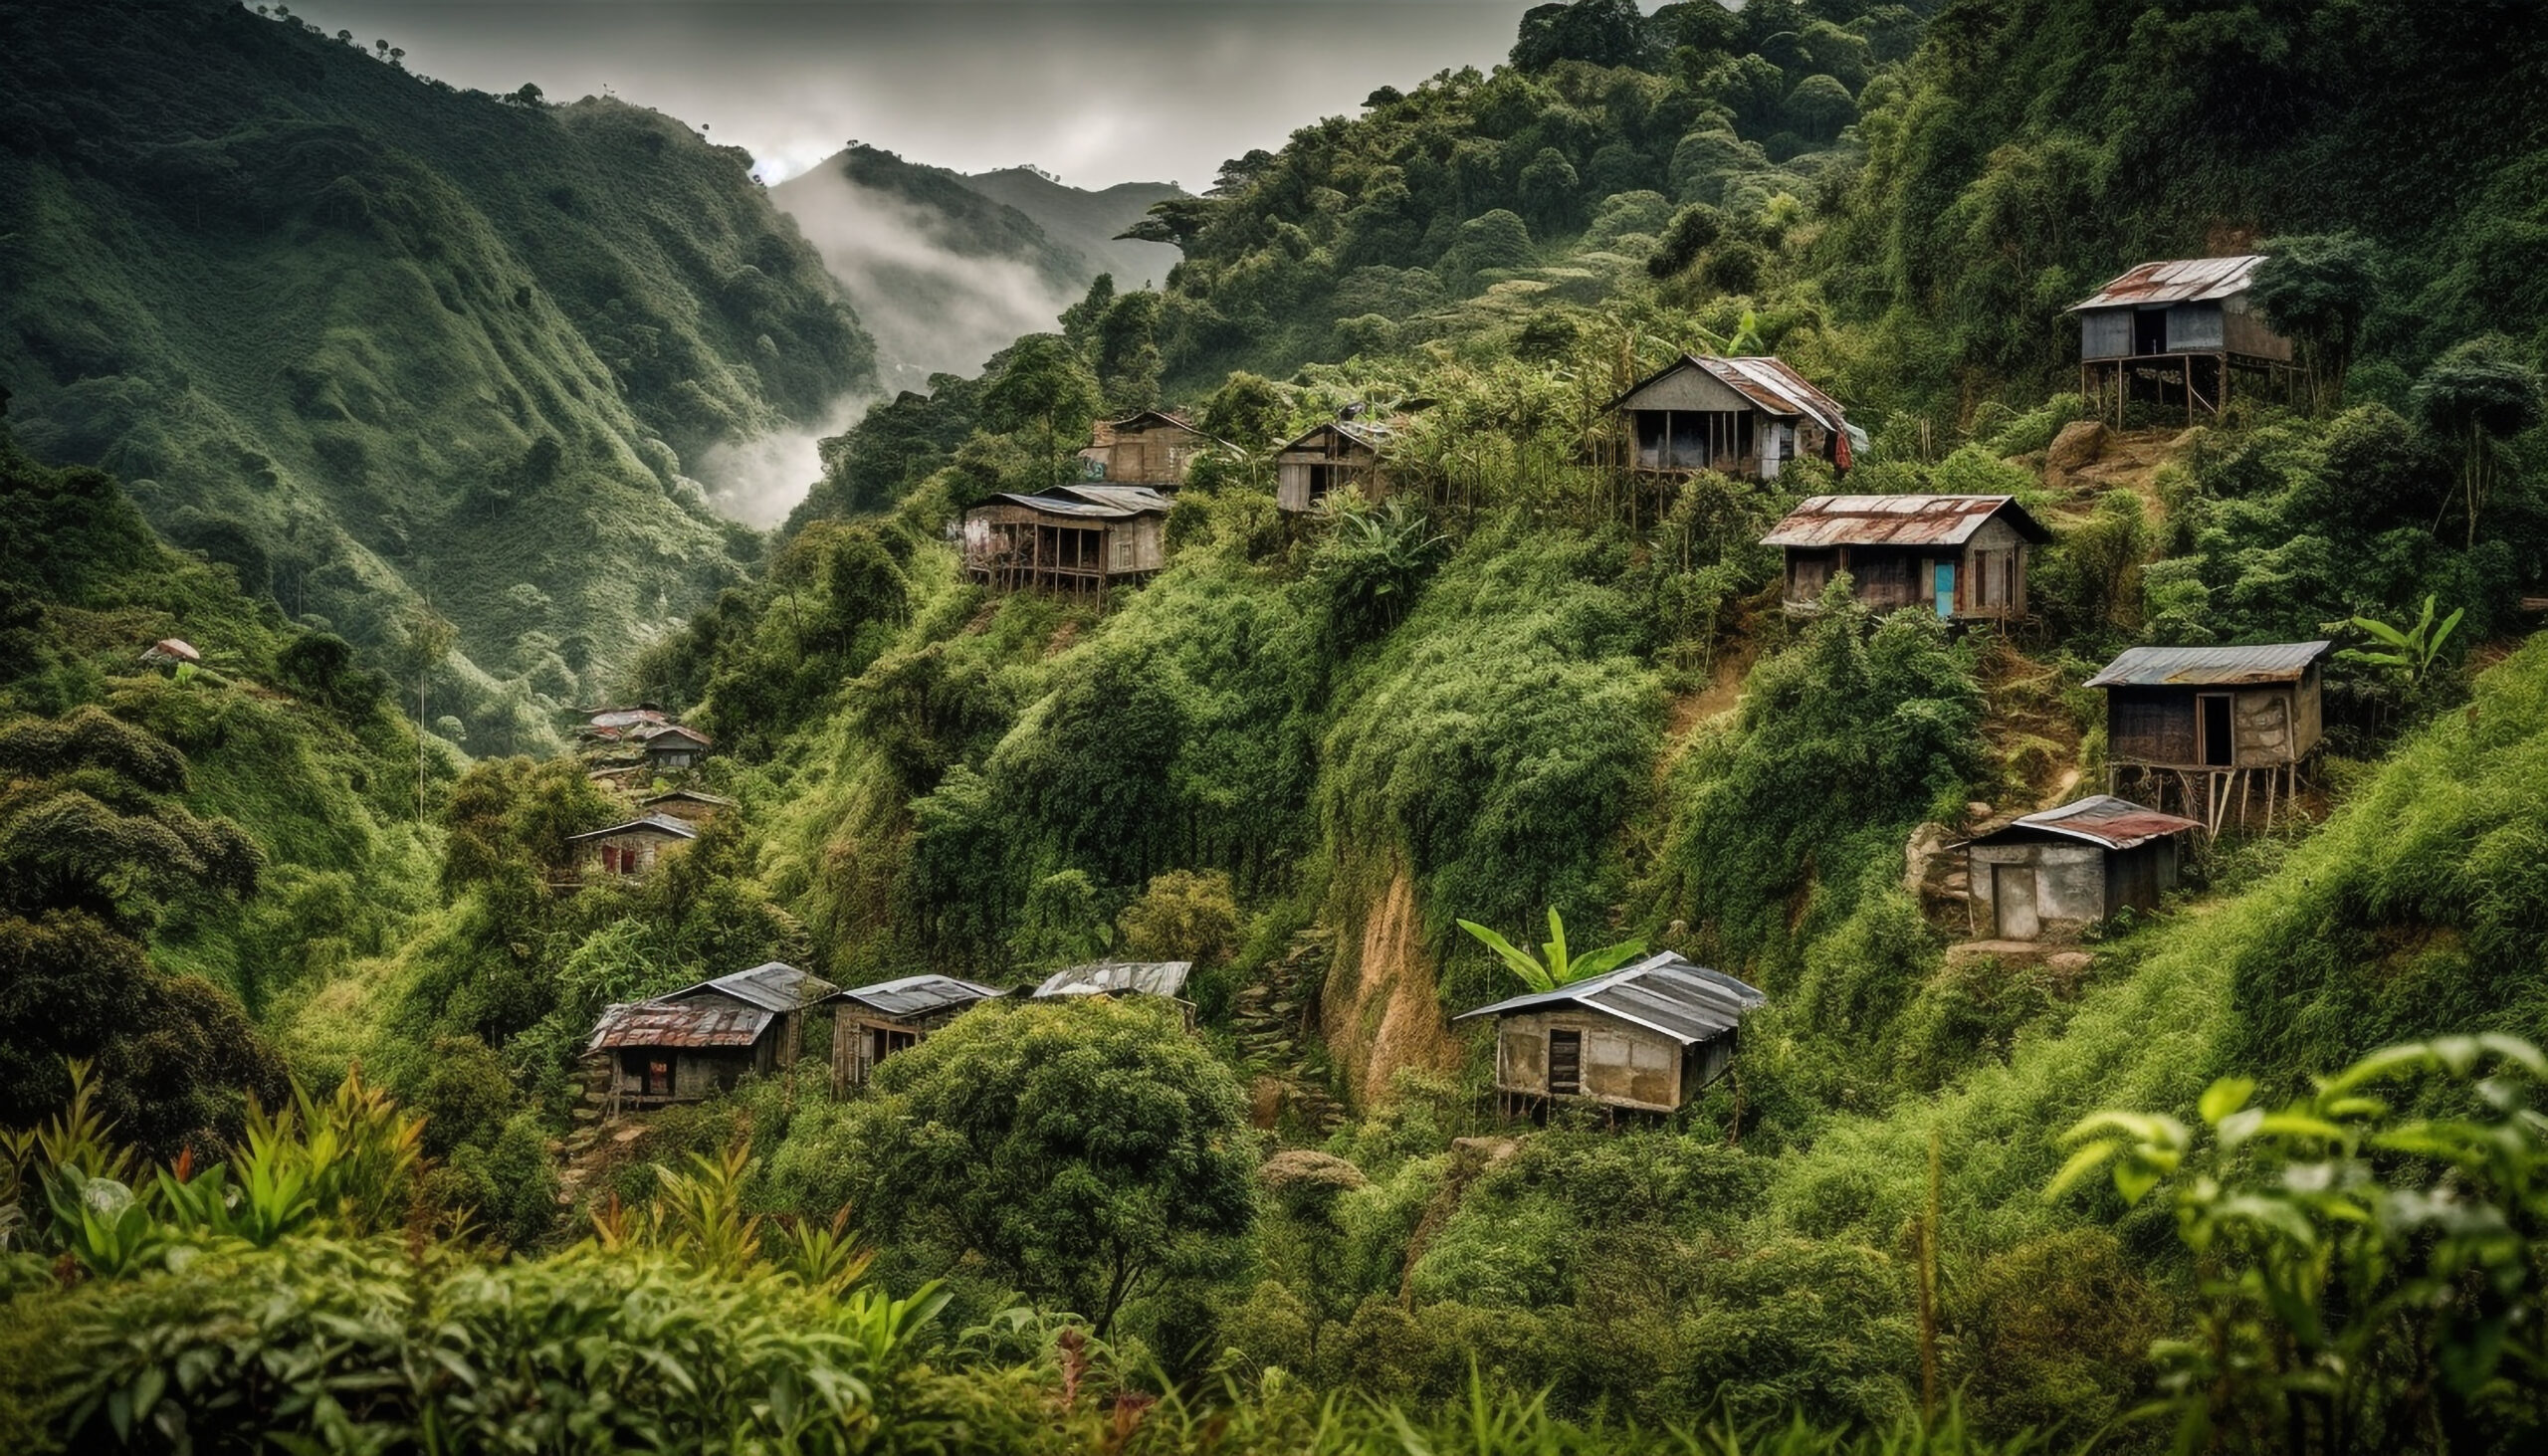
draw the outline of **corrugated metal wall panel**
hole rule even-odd
[[[2130,311],[2120,309],[2087,312],[2080,314],[2082,357],[2090,360],[2128,356],[2131,346]]]
[[[2220,349],[2225,346],[2222,309],[2217,302],[2199,302],[2175,305],[2167,311],[2167,343],[2171,352]]]

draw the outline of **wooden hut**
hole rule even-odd
[[[604,1010],[587,1045],[587,1055],[609,1058],[604,1115],[700,1100],[733,1087],[746,1074],[771,1072],[777,1065],[776,1016],[769,1011],[732,1001],[656,1002],[611,1005]]]
[[[2142,263],[2068,310],[2079,317],[2081,334],[2080,392],[2120,427],[2129,400],[2182,405],[2189,425],[2201,414],[2216,415],[2229,403],[2233,376],[2245,372],[2253,382],[2287,391],[2294,376],[2292,343],[2268,327],[2249,295],[2262,255]]]
[[[1101,422],[1094,428],[1092,444],[1079,453],[1089,483],[1147,486],[1169,492],[1182,485],[1193,459],[1225,443],[1200,431],[1185,417],[1162,410],[1145,410],[1121,419]]]
[[[713,747],[714,740],[706,732],[678,724],[665,724],[643,733],[642,746],[648,768],[661,772],[680,772],[696,767]]]
[[[2182,834],[2204,827],[2194,820],[2160,812],[2111,795],[2092,795],[2054,809],[2026,815],[1966,842],[1968,885],[1978,933],[2000,940],[2066,939],[2126,909],[2155,911],[2164,892],[2176,885]]]
[[[694,826],[703,826],[736,807],[735,800],[699,789],[686,787],[650,795],[639,800],[637,805],[649,815],[676,819]]]
[[[608,1006],[587,1045],[587,1055],[608,1057],[605,1114],[699,1100],[732,1088],[746,1074],[766,1074],[793,1064],[800,1053],[804,1012],[837,990],[828,982],[784,962],[771,962],[691,985],[644,1002]]]
[[[733,1002],[767,1010],[779,1019],[774,1062],[781,1067],[793,1065],[801,1051],[804,1011],[836,994],[838,987],[791,964],[773,961],[704,981],[654,999],[664,1003]]]
[[[1809,456],[1846,471],[1865,442],[1846,422],[1840,405],[1780,359],[1764,357],[1731,358],[1685,354],[1609,402],[1620,421],[1620,466],[1639,471],[1673,474],[1712,470],[1740,479],[1776,480],[1787,462]]]
[[[979,1002],[1005,994],[997,988],[939,974],[921,974],[836,992],[829,999],[835,1008],[832,1035],[832,1084],[835,1094],[866,1083],[877,1064],[888,1056],[918,1044],[926,1036]]]
[[[1455,1022],[1491,1016],[1497,1024],[1496,1083],[1506,1111],[1538,1115],[1562,1100],[1645,1113],[1670,1113],[1726,1072],[1736,1051],[1741,1018],[1767,998],[1739,979],[1665,952],[1614,971],[1548,991],[1517,996],[1461,1014]]]
[[[699,831],[690,824],[667,816],[650,814],[640,819],[569,837],[568,843],[575,849],[581,874],[644,876],[654,871],[664,850],[695,840]]]
[[[1001,494],[976,503],[965,511],[962,525],[963,565],[970,578],[992,587],[1099,593],[1115,582],[1138,582],[1163,568],[1165,557],[1165,521],[1171,505],[1166,496],[1144,486],[1083,485],[1060,487],[1039,495]]]
[[[148,665],[192,666],[201,664],[202,658],[198,649],[184,639],[170,637],[157,640],[144,650],[140,657],[141,662]]]
[[[2216,833],[2230,819],[2242,823],[2259,808],[2268,826],[2277,806],[2292,803],[2300,788],[2300,771],[2322,738],[2321,662],[2332,644],[2317,642],[2230,647],[2141,647],[2124,652],[2086,684],[2107,694],[2108,791],[2166,810],[2172,791],[2177,809]]]
[[[1763,544],[1782,547],[1786,560],[1784,602],[1793,611],[1812,611],[1835,572],[1849,573],[1855,599],[1878,611],[1923,605],[1952,620],[2016,621],[2027,614],[2025,582],[2028,546],[2050,541],[2051,533],[2010,496],[1883,495],[1813,497],[1803,503],[1763,538]]]
[[[1340,420],[1319,426],[1282,445],[1276,453],[1277,505],[1282,512],[1301,514],[1317,511],[1329,497],[1343,491],[1357,491],[1370,501],[1382,500],[1389,486],[1380,457],[1393,430],[1386,424]]]

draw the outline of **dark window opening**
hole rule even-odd
[[[2135,311],[2133,317],[2134,353],[2144,355],[2167,353],[2166,329],[2167,310],[2154,308]]]

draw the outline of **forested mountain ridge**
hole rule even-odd
[[[794,217],[862,312],[880,346],[881,383],[889,390],[920,389],[938,372],[971,372],[1018,334],[1042,330],[1102,273],[1147,264],[1147,272],[1130,283],[1164,275],[1174,259],[1170,249],[1115,238],[1158,200],[1182,195],[1162,184],[1126,184],[1095,193],[1063,186],[1023,167],[969,177],[871,146],[856,144],[771,189],[771,201]]]
[[[752,548],[710,508],[689,464],[714,443],[812,418],[872,378],[872,346],[813,253],[756,188],[741,150],[715,147],[674,119],[608,100],[565,104],[464,93],[403,71],[391,58],[210,0],[158,0],[141,6],[12,5],[0,25],[10,82],[0,157],[0,354],[21,439],[41,457],[109,466],[161,530],[236,567],[246,585],[383,655],[431,638],[424,606],[456,626],[461,654],[441,671],[442,716],[496,750],[544,740],[549,707],[585,693],[658,627],[741,575]]]

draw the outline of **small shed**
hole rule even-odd
[[[2292,803],[2300,788],[2300,770],[2322,742],[2321,663],[2332,644],[2322,641],[2244,646],[2144,647],[2127,650],[2086,683],[2107,693],[2108,789],[2163,810],[2173,789],[2178,809],[2217,833],[2227,821],[2244,822],[2259,806],[2268,825],[2277,806]]]
[[[158,640],[145,649],[139,658],[143,663],[156,666],[162,664],[199,665],[202,661],[200,651],[183,639],[172,637]]]
[[[1664,951],[1617,970],[1551,990],[1517,996],[1463,1013],[1455,1022],[1491,1016],[1497,1023],[1496,1083],[1507,1110],[1541,1113],[1560,1099],[1650,1114],[1676,1111],[1729,1068],[1737,1047],[1741,1017],[1767,1000],[1761,991],[1730,975]]]
[[[658,814],[651,814],[628,822],[568,837],[575,849],[579,867],[586,874],[643,876],[655,870],[663,850],[685,844],[698,837],[699,830],[682,820]]]
[[[1967,841],[1968,882],[1978,933],[1987,930],[1990,938],[2024,941],[2070,937],[2126,909],[2155,911],[2163,893],[2177,884],[2181,836],[2204,826],[2191,819],[2163,813],[2112,795],[2095,795],[2023,817]]]
[[[608,1006],[598,1020],[586,1053],[610,1059],[605,1113],[614,1116],[626,1108],[649,1108],[700,1100],[734,1087],[746,1074],[771,1072],[778,1064],[777,1014],[724,997],[682,1002],[661,1000]]]
[[[649,815],[671,818],[696,826],[704,825],[736,807],[735,800],[702,790],[686,787],[650,795],[639,800],[639,807]]]
[[[1078,453],[1090,483],[1149,486],[1167,492],[1181,486],[1194,459],[1225,443],[1202,432],[1182,415],[1155,409],[1096,424],[1091,445]]]
[[[642,744],[648,766],[658,771],[682,771],[695,767],[713,747],[713,739],[703,731],[679,724],[664,724],[643,734]]]
[[[1160,570],[1165,562],[1165,524],[1171,503],[1158,491],[1146,486],[1081,485],[1058,487],[1041,494],[1006,493],[982,500],[965,509],[961,529],[964,568],[971,578],[988,586],[1099,593],[1116,581],[1139,581]]]
[[[2234,373],[2246,373],[2259,383],[2289,387],[2293,374],[2293,344],[2267,325],[2249,295],[2263,254],[2148,262],[2133,267],[2069,309],[2081,325],[2081,392],[2120,427],[2126,403],[2135,399],[2184,406],[2189,425],[2199,413],[2218,414],[2228,403]]]
[[[1332,495],[1351,489],[1376,502],[1383,498],[1389,486],[1380,456],[1394,431],[1387,424],[1340,420],[1319,426],[1280,446],[1276,454],[1277,506],[1284,513],[1303,514],[1318,510]]]
[[[888,1056],[911,1047],[970,1007],[1006,993],[997,988],[940,974],[921,974],[836,992],[829,998],[835,1007],[832,1040],[832,1084],[835,1093],[866,1084],[876,1065]]]
[[[775,1066],[792,1066],[801,1052],[803,1014],[808,1008],[836,994],[838,987],[791,964],[773,961],[711,979],[654,998],[657,1003],[728,1003],[768,1011],[777,1021],[777,1034],[773,1041]]]
[[[1855,599],[1878,611],[1926,605],[1943,619],[2015,622],[2027,614],[2026,569],[2029,546],[2049,542],[2051,533],[2010,496],[1877,495],[1809,497],[1780,522],[1761,542],[1782,548],[1786,559],[1784,602],[1791,611],[1812,611],[1836,571],[1851,575]]]
[[[1622,466],[1639,471],[1677,473],[1713,470],[1741,479],[1776,480],[1787,462],[1810,456],[1846,471],[1864,438],[1847,424],[1841,406],[1782,360],[1768,357],[1722,357],[1685,354],[1609,402],[1621,423]]]

